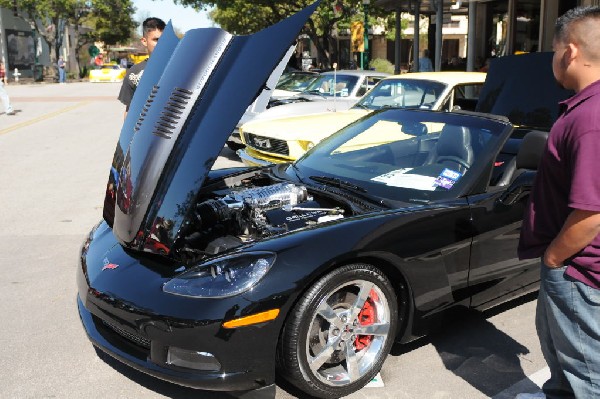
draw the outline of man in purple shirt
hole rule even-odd
[[[551,372],[551,378],[542,386],[546,398],[600,398],[600,7],[580,7],[569,11],[557,20],[553,44],[553,72],[558,84],[577,93],[561,104],[562,113],[550,131],[547,146],[541,160],[522,228],[519,249],[519,258],[542,258],[541,285],[537,304],[536,325],[543,353]]]

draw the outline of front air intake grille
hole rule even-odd
[[[104,320],[102,320],[103,324],[122,337],[136,345],[140,346],[149,350],[151,346],[151,341],[148,339],[134,333],[129,332],[119,327],[107,322]]]
[[[186,108],[190,99],[191,99],[193,93],[191,91],[180,88],[175,88],[163,110],[157,123],[155,124],[153,133],[158,136],[167,139],[171,139],[178,124],[183,112]]]
[[[244,138],[247,145],[252,148],[261,151],[278,154],[286,156],[289,156],[289,149],[288,145],[286,141],[277,139],[259,136],[251,133],[244,132]]]

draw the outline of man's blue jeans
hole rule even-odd
[[[544,384],[543,389],[548,399],[561,398],[574,398],[583,399],[600,398],[600,290],[592,288],[565,275],[566,267],[551,269],[542,263],[541,268],[541,285],[538,298],[536,318],[536,326],[543,354],[551,373],[551,378]]]

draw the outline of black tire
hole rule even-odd
[[[278,372],[293,385],[310,395],[322,398],[336,398],[347,395],[363,387],[379,372],[395,338],[398,321],[397,299],[394,289],[385,275],[375,267],[364,264],[351,264],[336,269],[321,278],[304,293],[289,315],[280,337],[278,359]],[[372,334],[359,334],[366,331]]]

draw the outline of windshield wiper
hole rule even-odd
[[[323,98],[327,98],[324,94],[317,89],[318,90],[306,90],[301,93],[302,94],[308,94],[317,95]]]
[[[325,176],[310,176],[310,179],[322,183],[330,184],[340,188],[345,188],[360,192],[366,192],[368,191],[364,188],[346,181],[344,181],[338,178]]]
[[[390,208],[390,205],[383,199],[372,195],[364,188],[338,178],[323,176],[310,176],[310,179],[327,185],[317,188],[326,192],[330,192],[348,199],[355,203],[362,204],[361,206],[365,206],[364,200],[375,204],[379,207],[383,207]],[[335,192],[338,190],[332,190],[332,188],[341,189],[343,192]]]
[[[372,109],[368,106],[364,104],[358,103],[354,105],[353,108],[359,108],[367,110],[371,110]]]

